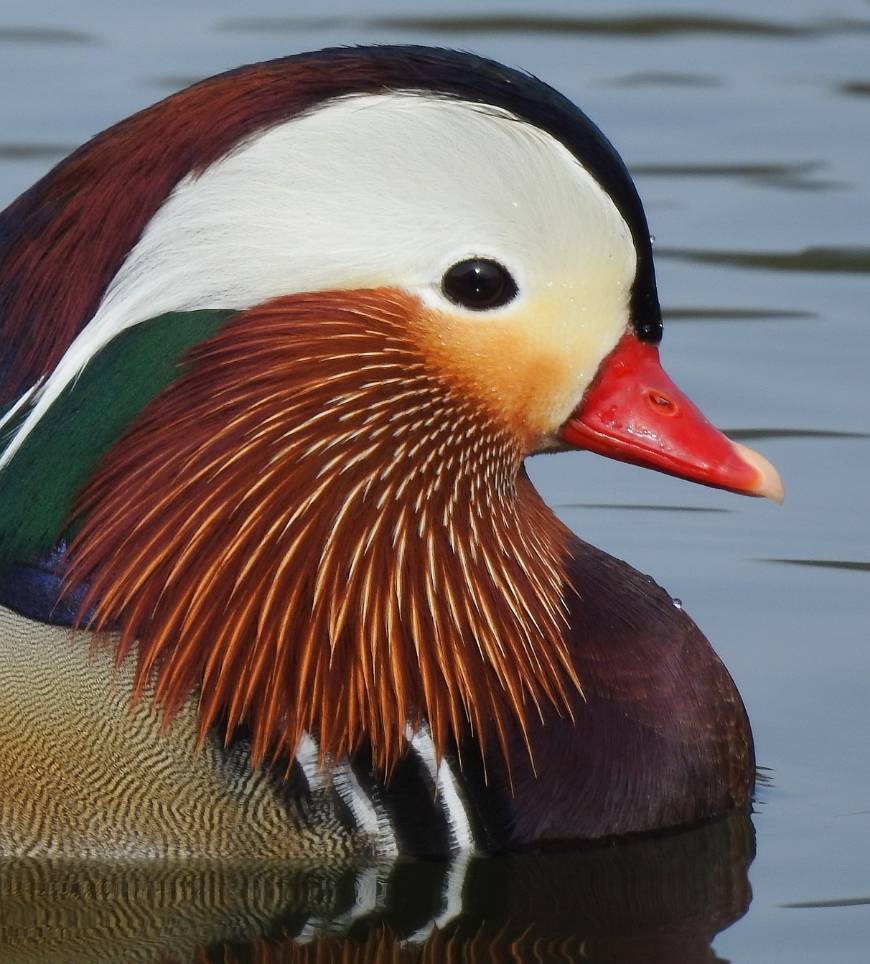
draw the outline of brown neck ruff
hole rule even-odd
[[[92,629],[120,626],[119,660],[138,644],[137,694],[153,676],[158,699],[170,717],[199,686],[201,733],[225,719],[228,738],[243,720],[253,733],[253,759],[293,752],[304,729],[317,732],[325,760],[347,754],[368,736],[376,763],[388,771],[404,749],[407,730],[427,721],[440,755],[449,740],[471,727],[482,747],[493,733],[507,755],[505,720],[525,721],[546,701],[567,712],[569,695],[579,684],[566,646],[565,569],[568,534],[539,498],[523,472],[520,444],[428,347],[420,302],[393,290],[291,296],[240,313],[190,354],[185,372],[150,403],[105,459],[78,502],[77,513],[84,521],[70,548],[69,586],[89,583],[81,613],[93,606]]]

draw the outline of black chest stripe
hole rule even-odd
[[[372,763],[370,746],[366,743],[357,750],[352,759],[352,768],[363,789],[376,804],[384,807],[395,832],[400,853],[417,856],[442,856],[451,850],[449,827],[427,768],[417,753],[409,750],[397,764],[385,785],[381,783]]]

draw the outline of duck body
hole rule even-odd
[[[638,834],[662,827],[689,825],[748,806],[754,781],[754,756],[749,722],[733,681],[695,624],[650,578],[580,540],[573,540],[570,576],[583,593],[572,593],[572,651],[585,686],[571,704],[572,716],[552,710],[530,728],[531,757],[520,731],[509,734],[510,767],[498,753],[483,760],[470,732],[451,744],[435,777],[429,741],[412,743],[389,780],[377,772],[369,747],[358,748],[334,775],[321,775],[309,740],[295,762],[253,767],[248,736],[242,733],[226,747],[217,729],[199,746],[195,699],[165,729],[150,693],[131,707],[133,660],[115,671],[109,646],[94,653],[88,633],[70,630],[76,610],[56,608],[59,579],[50,562],[8,573],[0,598],[4,657],[0,670],[6,731],[0,740],[0,851],[41,856],[94,856],[322,859],[380,859],[400,853],[432,856],[462,849],[497,852]]]
[[[605,137],[569,102],[535,79],[473,56],[422,48],[364,48],[303,55],[214,77],[114,127],[75,153],[0,216],[0,418],[5,435],[0,458],[0,852],[26,855],[261,857],[327,860],[518,849],[602,839],[687,825],[748,806],[754,779],[752,739],[744,707],[730,677],[694,623],[647,577],[575,538],[542,503],[522,468],[529,454],[578,447],[747,494],[781,496],[779,478],[765,460],[719,435],[660,370],[661,323],[646,220],[627,172]]]

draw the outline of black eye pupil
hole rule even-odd
[[[509,271],[501,264],[493,260],[473,258],[459,262],[448,269],[442,280],[442,290],[449,300],[470,310],[483,310],[499,307],[511,301],[517,295],[517,286]]]

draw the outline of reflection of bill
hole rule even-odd
[[[0,957],[12,953],[22,962],[61,958],[67,962],[154,960],[236,961],[371,964],[376,962],[581,961],[708,962],[714,960],[710,946],[713,937],[745,913],[751,897],[746,873],[754,852],[754,834],[748,818],[738,815],[677,834],[567,853],[529,854],[498,858],[458,856],[451,861],[395,861],[341,869],[288,867],[274,862],[41,862],[17,859],[0,865]]]

